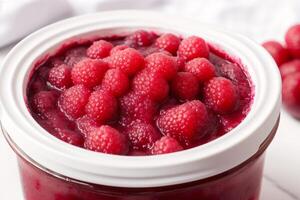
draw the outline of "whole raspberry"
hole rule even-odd
[[[183,39],[179,46],[178,50],[177,52],[179,56],[183,58],[187,61],[194,59],[192,58],[201,57],[208,58],[209,54],[209,50],[208,46],[205,41],[205,40],[199,37],[195,36],[190,36],[190,37]]]
[[[158,38],[157,39],[155,43],[155,46],[159,48],[163,49],[169,52],[174,55],[176,54],[178,47],[180,43],[180,39],[176,36],[174,34],[168,33],[166,34],[164,34]]]
[[[176,97],[182,100],[192,100],[196,98],[198,96],[199,92],[199,82],[196,77],[192,73],[188,72],[178,72],[176,76],[172,82],[172,89],[173,95],[174,93]]]
[[[237,106],[238,102],[238,91],[237,91],[235,86],[230,80],[223,77],[215,77],[207,82],[204,86],[204,101],[207,105],[209,107],[216,112],[222,114],[229,113],[233,111],[234,111]]]
[[[300,118],[300,72],[296,72],[298,73],[291,74],[285,77],[284,81],[283,79],[282,92],[282,97],[284,105],[286,109],[290,114],[296,118]]]
[[[120,121],[121,125],[126,126],[132,122],[138,120],[149,123],[153,121],[154,116],[156,112],[156,107],[155,103],[146,96],[132,92],[131,92],[120,98],[120,106],[121,112]]]
[[[296,58],[300,58],[300,23],[289,28],[287,32],[286,31],[285,39],[288,50],[292,56]]]
[[[121,51],[125,49],[130,48],[126,45],[116,45],[118,46],[113,47],[111,51],[110,50],[110,55],[112,55],[119,51]]]
[[[300,59],[296,59],[285,63],[281,65],[279,69],[281,74],[282,79],[285,79],[285,77],[291,74],[293,74],[297,72],[300,72]]]
[[[65,54],[65,56],[64,63],[68,65],[68,66],[72,66],[72,67],[79,62],[85,58],[86,58],[86,48],[84,47],[74,47],[76,48],[72,48],[68,50]]]
[[[129,80],[126,74],[119,69],[111,69],[107,71],[102,81],[102,87],[108,90],[114,94],[114,96],[118,97],[121,96],[126,93],[129,88]]]
[[[85,137],[87,136],[89,132],[99,127],[100,125],[101,124],[97,122],[91,118],[86,115],[85,115],[82,117],[77,119],[76,122],[77,127],[80,131]]]
[[[56,92],[52,91],[41,91],[39,92],[33,96],[32,102],[33,110],[41,114],[45,114],[44,113],[53,109],[56,108],[57,98],[58,100],[58,95]]]
[[[199,81],[203,82],[207,81],[215,76],[215,68],[213,64],[208,60],[205,58],[196,58],[186,63],[186,64],[184,68],[185,71],[188,72],[192,73],[195,77],[196,76]]]
[[[89,117],[97,121],[97,122],[104,123],[114,118],[117,113],[118,104],[116,99],[110,92],[103,90],[99,90],[92,92],[86,105],[86,112]]]
[[[134,150],[135,149],[142,150],[146,151],[150,149],[154,143],[154,142],[160,138],[160,135],[158,131],[150,124],[136,121],[137,122],[134,122],[129,126],[125,132],[129,139]]]
[[[278,66],[279,66],[288,61],[289,59],[289,53],[287,49],[282,46],[279,42],[275,41],[268,41],[262,44],[262,46],[268,51],[275,61]]]
[[[145,67],[150,69],[151,72],[157,73],[163,77],[167,80],[171,80],[176,74],[177,68],[175,59],[171,56],[169,56],[163,53],[153,53],[145,58]]]
[[[65,129],[59,129],[57,132],[57,137],[61,140],[73,145],[81,147],[83,146],[84,140],[81,134],[75,132],[71,130]]]
[[[157,121],[157,125],[160,130],[164,135],[169,136],[174,138],[184,145],[188,145],[196,138],[202,137],[206,132],[204,128],[208,120],[208,116],[207,111],[205,105],[201,101],[197,100],[193,100],[172,108],[166,111],[158,117]]]
[[[71,73],[72,80],[74,84],[82,84],[86,86],[87,87],[93,87],[101,83],[103,77],[105,73],[108,68],[108,65],[104,62],[100,60],[95,60],[87,58],[86,58],[75,65],[72,70]]]
[[[111,55],[109,61],[110,65],[112,68],[116,68],[121,70],[125,73],[129,75],[133,75],[134,74],[143,68],[144,63],[144,59],[142,55],[136,50],[132,48],[128,48],[121,51],[117,51],[115,54]]]
[[[93,151],[105,153],[110,154],[125,155],[128,151],[128,144],[124,135],[123,135],[117,130],[107,125],[104,125],[99,128],[95,129],[95,130],[90,132],[87,137],[85,143],[85,148]]]
[[[142,30],[137,30],[126,38],[126,44],[129,44],[129,46],[137,47],[138,46],[149,46],[152,42],[153,35],[150,33],[146,31]]]
[[[132,87],[134,92],[139,93],[148,96],[151,100],[159,102],[165,99],[168,95],[169,91],[169,87],[168,82],[159,75],[160,74],[148,72],[148,70],[143,70],[135,76],[132,82]]]
[[[152,149],[151,150],[151,154],[156,155],[161,154],[165,154],[179,151],[183,150],[183,148],[178,142],[178,141],[171,137],[165,136],[160,139],[161,140],[156,141]]]
[[[110,55],[110,51],[112,50],[113,46],[111,43],[104,40],[99,40],[99,41],[92,42],[94,43],[87,49],[87,56],[93,59],[99,59],[104,58]]]
[[[73,118],[77,118],[81,116],[85,113],[85,105],[87,104],[90,94],[91,93],[89,89],[82,85],[75,85],[64,91],[59,98],[58,103],[59,106],[62,111],[69,117]]]
[[[71,67],[68,66],[64,64],[63,64],[56,67],[51,68],[51,69],[48,76],[48,82],[53,86],[56,88],[61,89],[65,89],[71,86],[72,85],[71,74]]]

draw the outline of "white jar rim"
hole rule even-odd
[[[143,11],[126,10],[97,13],[71,18],[43,28],[27,37],[14,47],[5,59],[0,72],[0,110],[2,126],[15,144],[27,155],[38,164],[52,171],[74,179],[86,182],[109,186],[122,187],[154,187],[178,184],[204,179],[219,174],[235,167],[248,159],[256,153],[275,125],[280,112],[281,98],[281,85],[280,76],[276,64],[270,56],[261,46],[242,36],[226,32],[193,20],[167,16],[155,12]],[[170,154],[155,156],[135,157],[111,155],[93,152],[64,143],[51,135],[38,124],[31,116],[26,105],[26,89],[34,64],[47,55],[52,55],[63,42],[76,40],[88,37],[99,36],[108,36],[115,33],[119,34],[128,32],[133,29],[147,29],[178,33],[182,35],[198,35],[210,42],[217,45],[230,54],[240,59],[245,66],[253,81],[255,94],[250,111],[245,119],[236,128],[219,138],[204,145],[183,151]]]

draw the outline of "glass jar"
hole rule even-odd
[[[4,134],[12,148],[18,156],[18,160],[24,193],[26,200],[163,200],[173,199],[206,200],[258,200],[263,170],[265,151],[275,135],[278,126],[281,98],[280,94],[281,88],[280,76],[273,60],[260,46],[241,36],[225,32],[191,20],[179,19],[145,11],[114,11],[77,17],[54,24],[42,29],[28,37],[16,46],[8,55],[0,72],[0,81],[1,121]],[[47,57],[58,51],[62,44],[84,41],[92,38],[117,34],[124,34],[133,29],[147,29],[166,32],[175,32],[184,35],[200,35],[211,43],[223,49],[231,55],[240,59],[247,69],[254,84],[254,97],[250,112],[244,120],[234,129],[223,136],[209,143],[187,150],[170,154],[154,156],[132,157],[109,155],[88,151],[65,143],[55,138],[42,129],[31,116],[26,105],[26,87],[35,66]]]

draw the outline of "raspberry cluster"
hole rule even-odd
[[[36,71],[28,88],[28,96],[33,115],[40,124],[52,134],[65,142],[94,151],[111,154],[126,155],[154,155],[174,152],[200,145],[220,136],[233,128],[242,120],[249,105],[251,89],[249,80],[240,66],[213,54],[205,40],[197,36],[191,36],[183,39],[176,35],[170,33],[159,35],[143,30],[139,30],[125,37],[102,39],[68,49],[62,54],[52,57]]]
[[[262,44],[265,49],[269,52],[275,61],[279,68],[281,76],[283,82],[282,87],[282,92],[283,102],[286,109],[292,116],[299,119],[300,117],[300,24],[298,24],[293,26],[288,29],[285,35],[285,45],[283,45],[279,42],[274,40],[267,41]]]

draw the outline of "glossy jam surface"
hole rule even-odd
[[[195,200],[258,200],[260,191],[264,157],[262,154],[261,156],[252,160],[248,164],[235,168],[235,169],[213,178],[202,181],[179,185],[165,187],[155,188],[136,189],[107,187],[98,185],[85,184],[81,184],[58,178],[39,169],[21,158],[19,160],[19,164],[25,197],[26,200],[112,200],[172,200],[176,199],[180,200],[184,199]]]
[[[242,65],[231,58],[225,53],[218,50],[199,37],[193,36],[182,38],[172,34],[159,34],[143,31],[137,31],[127,36],[115,36],[108,38],[103,38],[93,41],[68,45],[36,66],[27,88],[27,96],[29,109],[36,121],[51,134],[67,143],[98,152],[123,155],[145,155],[170,153],[202,145],[223,135],[238,125],[246,116],[250,108],[253,97],[253,91],[250,79]]]

